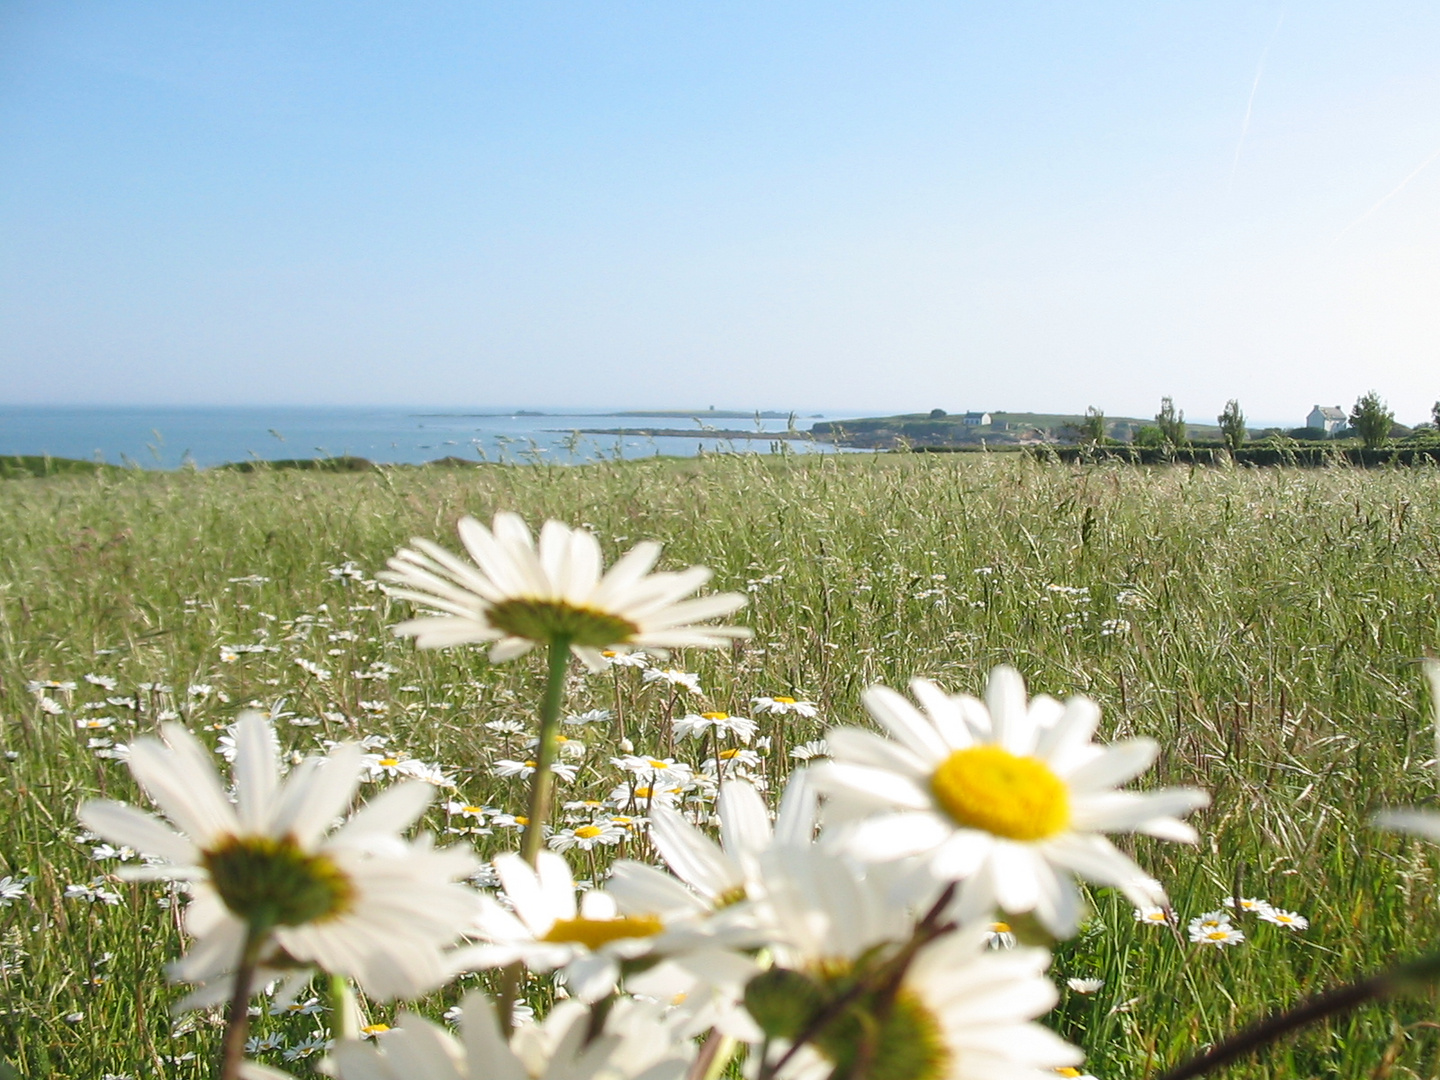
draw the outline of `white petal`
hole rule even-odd
[[[896,739],[925,762],[938,762],[948,757],[950,750],[936,729],[919,710],[901,695],[887,687],[876,685],[865,690],[862,695],[862,702],[870,715]]]
[[[926,812],[902,812],[874,815],[862,821],[847,836],[845,845],[856,857],[866,861],[889,861],[907,857],[931,850],[946,841],[952,835],[953,827],[935,814]]]
[[[738,866],[716,844],[669,807],[656,803],[650,811],[652,840],[666,862],[677,875],[708,896],[716,898],[739,883],[743,879]]]
[[[772,829],[766,804],[752,785],[744,780],[732,780],[722,784],[717,801],[717,811],[721,819],[722,844],[726,852],[738,856],[753,856],[769,847],[772,840]]]
[[[146,854],[157,855],[179,866],[193,865],[199,862],[200,852],[186,837],[168,828],[152,815],[127,805],[106,801],[88,801],[80,806],[79,817],[86,826],[112,843],[128,846]]]
[[[1155,740],[1147,738],[1134,738],[1110,745],[1099,755],[1066,774],[1060,773],[1073,790],[1080,792],[1104,790],[1127,782],[1150,767],[1159,753],[1159,745]]]
[[[277,745],[272,725],[257,711],[245,711],[238,718],[235,740],[236,752],[234,771],[240,828],[248,834],[261,832],[268,817],[278,780]]]

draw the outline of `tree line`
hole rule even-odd
[[[1397,426],[1393,412],[1377,392],[1371,390],[1357,399],[1347,417],[1348,427],[1335,434],[1336,438],[1357,437],[1366,449],[1382,449],[1397,435],[1423,438],[1427,441],[1440,440],[1440,400],[1432,406],[1430,423],[1420,425],[1413,431]],[[1176,409],[1172,396],[1164,396],[1152,423],[1142,426],[1134,432],[1131,443],[1143,448],[1179,447],[1190,444],[1184,411]],[[1230,450],[1237,450],[1246,443],[1250,436],[1244,413],[1236,399],[1230,399],[1217,418],[1222,443]],[[1109,436],[1104,412],[1092,406],[1086,409],[1085,417],[1076,427],[1080,442],[1097,445],[1115,444],[1119,441]],[[1319,429],[1298,428],[1285,432],[1269,428],[1265,434],[1268,439],[1309,438],[1308,433]]]

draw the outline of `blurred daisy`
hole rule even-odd
[[[1218,948],[1238,945],[1246,939],[1244,933],[1228,924],[1221,924],[1208,927],[1191,925],[1189,935],[1191,943]]]
[[[565,983],[572,996],[584,1002],[595,1002],[616,988],[624,962],[652,956],[673,955],[721,943],[706,933],[698,921],[709,909],[685,888],[652,868],[631,863],[654,876],[630,874],[613,877],[609,891],[591,888],[577,899],[575,883],[566,860],[553,852],[541,851],[534,869],[517,854],[507,853],[492,860],[503,887],[507,906],[490,896],[481,896],[481,910],[470,934],[483,943],[461,949],[454,957],[454,971],[477,970],[506,966],[519,961],[538,973],[563,968]],[[616,895],[624,895],[627,901],[623,911]]]
[[[809,741],[793,748],[790,752],[790,757],[800,761],[809,761],[819,757],[828,757],[830,752],[828,743],[823,739]]]
[[[1226,912],[1218,910],[1199,915],[1191,919],[1188,925],[1188,929],[1192,935],[1198,930],[1213,929],[1217,927],[1230,925],[1230,915]]]
[[[1160,906],[1150,905],[1135,908],[1134,917],[1136,922],[1158,925],[1170,925],[1176,923],[1176,917],[1172,909]]]
[[[1269,907],[1263,911],[1259,912],[1259,917],[1263,920],[1298,932],[1309,927],[1308,919],[1297,913]]]
[[[458,525],[460,539],[475,562],[468,563],[432,542],[418,538],[389,561],[390,571],[383,574],[392,595],[440,612],[408,620],[393,628],[398,636],[414,636],[422,649],[475,642],[493,642],[489,659],[497,663],[523,655],[536,645],[564,638],[582,661],[596,671],[606,667],[601,648],[627,644],[645,648],[718,647],[750,632],[741,627],[696,625],[737,611],[746,601],[739,593],[684,599],[710,580],[710,570],[696,566],[680,572],[651,573],[662,547],[651,540],[638,544],[601,577],[602,558],[599,543],[591,533],[547,520],[537,543],[519,515],[503,512],[494,516],[493,531],[467,516]]]
[[[850,727],[827,732],[833,761],[814,766],[817,782],[848,813],[864,818],[851,825],[848,847],[860,858],[877,862],[922,855],[938,881],[962,881],[956,917],[973,922],[997,907],[1008,913],[1033,912],[1046,928],[1062,937],[1074,932],[1082,905],[1073,877],[1122,888],[1136,905],[1163,901],[1161,887],[1102,834],[1106,832],[1137,832],[1193,843],[1197,834],[1177,817],[1209,802],[1204,792],[1186,787],[1141,793],[1116,790],[1150,766],[1160,749],[1152,739],[1132,739],[1106,747],[1092,743],[1100,712],[1090,699],[1074,696],[1064,706],[1044,694],[1027,703],[1024,683],[1017,671],[1001,665],[991,673],[984,703],[967,696],[950,697],[929,681],[916,679],[911,686],[924,711],[887,687],[872,687],[863,695],[866,708],[893,738]]]
[[[1068,978],[1067,983],[1068,988],[1073,992],[1084,995],[1094,994],[1104,987],[1104,980],[1095,978]]]
[[[757,726],[753,719],[731,715],[723,711],[691,713],[676,719],[672,722],[676,738],[702,738],[713,731],[716,736],[732,736],[748,744],[756,732]]]
[[[720,826],[719,844],[668,806],[658,805],[651,810],[650,833],[652,842],[672,872],[714,908],[721,908],[756,894],[760,855],[776,846],[787,849],[811,846],[818,811],[817,801],[804,770],[792,772],[773,828],[765,801],[749,782],[734,779],[721,785],[716,805]]]
[[[585,851],[591,851],[598,847],[617,845],[627,834],[625,830],[610,822],[596,822],[569,828],[560,829],[547,838],[548,846],[557,851],[564,851],[576,848]]]
[[[814,703],[797,699],[792,696],[760,696],[752,698],[752,702],[757,712],[776,714],[793,714],[808,718],[812,718],[818,715],[818,708]]]
[[[684,672],[676,669],[647,668],[644,673],[644,683],[651,683],[662,682],[672,686],[680,686],[697,695],[703,694],[697,673]]]
[[[81,806],[80,819],[99,835],[157,858],[150,866],[121,869],[126,877],[189,880],[192,900],[185,912],[185,928],[196,942],[171,971],[175,979],[206,984],[216,993],[236,969],[248,929],[268,934],[272,947],[261,959],[268,967],[282,959],[354,978],[366,992],[380,998],[413,996],[440,984],[446,973],[442,952],[476,908],[477,895],[453,880],[472,871],[474,858],[456,849],[436,851],[426,841],[410,842],[400,836],[424,811],[431,789],[420,783],[401,784],[382,793],[332,831],[354,795],[362,767],[360,748],[343,745],[325,759],[307,759],[281,780],[273,727],[257,713],[246,713],[236,725],[235,800],[230,799],[204,748],[184,727],[169,723],[162,728],[166,742],[147,738],[132,744],[129,766],[140,784],[179,831],[155,816],[120,803],[93,800]]]
[[[994,921],[987,924],[985,940],[988,947],[993,948],[1014,948],[1017,944],[1017,938],[1009,924],[1002,921]]]
[[[850,1075],[859,1055],[859,1013],[870,1021],[875,1060],[892,1067],[905,1063],[898,1075],[917,1080],[1053,1080],[1055,1068],[1080,1063],[1081,1052],[1033,1020],[1053,1007],[1059,994],[1044,974],[1050,958],[1042,948],[990,950],[978,927],[971,926],[945,936],[921,950],[905,970],[887,1012],[877,1016],[873,995],[863,995],[796,1055],[785,1075]],[[786,1050],[792,1037],[815,1019],[802,1005],[798,1011],[787,972],[803,973],[820,1009],[839,998],[900,947],[911,931],[910,915],[891,901],[880,883],[862,878],[842,860],[814,847],[797,851],[774,849],[762,858],[774,933],[776,967],[746,988],[746,1004],[769,1036],[773,1060]]]
[[[461,1029],[460,1041],[433,1023],[407,1013],[377,1044],[345,1040],[334,1049],[333,1062],[342,1080],[603,1080],[682,1080],[696,1049],[664,1023],[657,1007],[628,1002],[617,1004],[594,1039],[587,1038],[591,1012],[574,1001],[560,1001],[540,1024],[519,1024],[508,1042],[501,1036],[493,1005],[476,991],[452,1012]]]
[[[1243,898],[1227,897],[1222,902],[1224,906],[1239,911],[1262,915],[1272,907],[1267,902],[1257,898]]]

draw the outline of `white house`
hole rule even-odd
[[[992,418],[990,413],[970,411],[965,413],[961,418],[962,425],[970,426],[983,426],[991,424]]]
[[[1316,404],[1307,417],[1306,424],[1308,428],[1322,430],[1328,435],[1348,426],[1348,416],[1341,407],[1323,407]]]

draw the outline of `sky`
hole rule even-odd
[[[1253,421],[1299,423],[1314,403],[1345,406],[1374,388],[1408,424],[1427,418],[1440,381],[1440,4],[1391,0],[1295,3],[1169,2],[626,2],[270,2],[5,0],[0,6],[0,401],[9,404],[406,404],[805,409],[874,413],[939,408],[1153,415],[1163,394],[1201,423],[1235,397]]]

